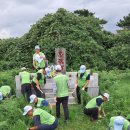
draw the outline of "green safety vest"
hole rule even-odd
[[[56,84],[57,89],[56,92],[56,97],[65,97],[69,95],[68,88],[68,82],[69,78],[65,75],[61,74],[58,74],[58,75],[54,77],[54,80]]]
[[[39,115],[40,117],[40,121],[41,125],[44,124],[48,125],[52,125],[54,123],[55,119],[56,118],[44,110],[40,109],[41,108],[36,108],[35,110],[34,108],[33,116],[35,116]]]
[[[110,130],[113,129],[114,129],[114,121],[116,117],[111,117],[110,119],[110,123],[109,124]],[[128,130],[128,128],[130,124],[130,122],[129,121],[125,119],[124,125],[122,130]]]
[[[88,109],[89,108],[93,108],[97,106],[96,101],[97,98],[102,98],[102,96],[97,96],[99,97],[96,97],[92,99],[87,103],[86,108]],[[102,106],[102,104],[99,109],[101,110]]]
[[[11,90],[10,86],[1,86],[0,88],[0,92],[4,95],[2,96],[7,96],[7,94],[9,94]]]
[[[36,53],[33,55],[35,64],[37,68],[44,68],[45,66],[45,61],[43,59],[39,65],[38,61],[35,60]],[[44,54],[41,52],[39,52],[39,55],[42,56]]]
[[[41,107],[41,102],[46,99],[41,98],[38,98],[37,106],[38,108]]]
[[[31,83],[30,79],[30,75],[31,76],[29,72],[25,71],[21,72],[19,74],[21,78],[21,84]]]
[[[40,71],[39,69],[33,79],[33,82],[36,83],[37,75],[37,73],[41,73],[42,77],[40,80],[38,80],[39,85],[42,86],[44,83],[44,76],[42,72],[42,69],[40,69]]]
[[[81,74],[79,70],[78,73],[78,85],[80,88],[84,87],[84,86],[86,83],[86,78],[90,73],[90,71],[88,70],[86,70],[82,78],[80,78],[80,74]]]

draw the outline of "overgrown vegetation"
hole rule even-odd
[[[52,14],[48,14],[44,17],[38,21],[31,27],[30,31],[20,38],[12,39],[0,40],[0,70],[5,70],[15,68],[20,68],[21,66],[25,66],[32,69],[32,56],[34,52],[34,46],[39,43],[43,49],[44,47],[44,52],[49,62],[54,63],[55,47],[62,47],[66,48],[67,52],[67,69],[70,70],[76,69],[83,63],[90,67],[94,68],[97,70],[108,70],[117,68],[120,69],[130,68],[130,59],[129,61],[130,45],[130,31],[124,31],[115,35],[107,31],[103,30],[103,26],[107,21],[94,17],[94,13],[92,13],[87,10],[78,10],[73,13],[65,10],[66,9],[59,9],[56,13]]]
[[[128,113],[130,113],[129,105],[130,101],[129,95],[130,91],[130,87],[128,86],[130,83],[130,71],[128,70],[124,71],[114,70],[116,71],[111,71],[107,72],[105,71],[99,72],[99,79],[100,93],[106,92],[110,93],[110,101],[106,103],[105,108],[107,115],[105,118],[98,121],[93,124],[89,119],[88,117],[83,114],[83,111],[82,106],[78,105],[69,106],[70,112],[70,123],[66,125],[63,121],[65,121],[64,120],[63,116],[59,121],[59,126],[57,130],[80,130],[78,129],[84,130],[88,129],[89,130],[105,130],[111,116],[116,116],[117,112],[121,111],[123,116],[127,116]],[[0,110],[3,114],[0,114],[0,129],[3,130],[24,130],[30,125],[31,121],[27,117],[23,117],[22,114],[23,108],[27,103],[24,101],[22,97],[16,98],[11,97],[13,98],[4,101],[0,103]],[[14,80],[11,80],[11,83],[10,79],[6,79],[5,83],[10,82],[10,84],[14,84]],[[4,72],[1,73],[6,76],[11,75],[12,72],[7,71],[9,72],[8,73]],[[51,114],[55,115],[55,109],[53,109],[53,113]],[[11,76],[12,78],[13,79],[13,76]],[[1,81],[1,76],[0,79]]]

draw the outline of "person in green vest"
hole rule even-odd
[[[87,87],[90,81],[90,70],[86,70],[86,66],[85,65],[81,65],[80,68],[80,69],[77,74],[76,84],[75,87],[76,85],[76,90],[77,100],[78,104],[81,104],[81,91],[83,90],[87,91]]]
[[[11,90],[10,86],[6,86],[8,85],[4,86],[1,86],[0,89],[0,100],[4,100],[2,99],[7,98],[10,96]]]
[[[52,111],[52,107],[51,103],[50,103],[43,98],[39,98],[35,95],[33,93],[30,97],[30,103],[34,103],[34,106],[37,108],[41,108],[48,107],[49,105],[50,109],[50,114]]]
[[[21,82],[21,92],[23,95],[26,100],[27,98],[28,103],[30,100],[29,98],[32,93],[31,86],[31,74],[25,70],[28,70],[24,67],[22,67],[21,70],[22,72],[19,73],[20,78]]]
[[[130,122],[128,120],[121,116],[114,116],[116,117],[112,117],[110,118],[110,122],[109,125],[108,130],[130,130]]]
[[[35,91],[37,97],[42,97],[42,95],[41,86],[45,84],[45,77],[46,73],[45,68],[38,70],[34,77],[33,76],[32,85]],[[45,95],[45,94],[44,93],[44,95]]]
[[[53,116],[44,110],[39,108],[33,109],[32,106],[26,106],[25,105],[23,114],[24,116],[26,115],[30,118],[32,118],[34,123],[34,126],[28,129],[29,130],[55,130],[57,128],[58,124],[58,120]]]
[[[55,67],[57,75],[53,78],[53,88],[54,98],[56,102],[56,114],[57,118],[60,118],[60,104],[62,103],[64,111],[64,114],[65,122],[68,122],[69,117],[68,102],[69,93],[68,89],[70,85],[69,80],[69,79],[65,74],[64,76],[61,72],[62,69],[60,65],[56,65],[56,67]]]
[[[101,117],[100,113],[101,115],[101,112],[103,116],[106,116],[103,105],[106,101],[109,101],[109,94],[108,93],[104,93],[104,94],[94,98],[89,101],[85,107],[84,112],[84,114],[88,115],[90,117],[91,121],[94,121],[98,119],[98,117]]]
[[[36,45],[35,48],[35,54],[33,56],[33,65],[36,70],[38,70],[44,68],[45,66],[46,57],[45,57],[44,53],[40,52],[40,48],[39,45]]]

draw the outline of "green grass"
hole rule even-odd
[[[65,124],[67,123],[64,123],[64,119],[63,114],[62,112],[62,116],[59,120],[59,125],[57,130],[88,130],[86,129],[91,130],[105,130],[106,126],[106,125],[103,124],[107,124],[107,120],[105,119],[99,120],[96,122],[91,122],[87,116],[83,114],[83,108],[79,105],[72,105],[74,106],[69,106],[70,115],[70,119],[69,123]]]
[[[63,116],[59,121],[59,125],[57,130],[106,130],[107,126],[109,122],[110,117],[115,116],[116,116],[119,111],[121,112],[123,116],[128,116],[126,115],[130,114],[130,97],[129,99],[130,91],[130,73],[129,71],[127,72],[105,72],[105,77],[102,76],[104,76],[103,73],[99,73],[102,77],[102,79],[100,79],[100,83],[102,80],[101,87],[101,91],[103,92],[105,91],[109,92],[110,94],[110,101],[105,104],[105,110],[107,115],[106,117],[95,122],[91,122],[87,116],[83,114],[83,108],[79,105],[69,106],[70,116],[70,120],[69,124],[66,125],[63,121],[64,120]],[[111,87],[110,85],[106,91],[106,80],[104,82],[103,79],[104,78],[111,81],[112,82]],[[110,80],[114,80],[112,81]]]
[[[129,99],[130,91],[130,72],[129,70],[127,71],[114,71],[106,72],[104,71],[99,73],[100,81],[99,79],[100,90],[102,93],[105,92],[109,92],[110,94],[110,101],[105,104],[105,110],[107,115],[106,117],[95,122],[91,122],[87,116],[83,114],[83,108],[79,105],[69,105],[70,120],[68,124],[64,124],[64,117],[62,107],[61,108],[61,117],[59,120],[59,124],[57,130],[106,130],[110,117],[114,116],[118,113],[116,112],[121,111],[123,116],[127,116],[130,112],[130,97]],[[15,98],[7,100],[6,100],[0,103],[0,112],[3,114],[0,114],[0,130],[24,130],[29,126],[31,121],[27,117],[23,117],[22,115],[23,107],[27,104],[21,97],[17,99]],[[6,76],[7,73],[2,72],[2,74]],[[52,114],[55,115],[55,109],[54,109]],[[6,79],[7,83],[8,79]],[[11,82],[10,78],[9,81]],[[4,76],[3,79],[5,79]]]

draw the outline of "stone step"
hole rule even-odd
[[[74,97],[69,97],[68,105],[69,104],[75,104],[76,102]],[[55,104],[54,98],[46,98],[46,100],[52,104]]]
[[[53,93],[53,90],[51,89],[45,89],[41,88],[42,91],[46,93]],[[69,92],[73,92],[74,90],[74,88],[69,88]]]
[[[54,94],[52,93],[47,93],[46,91],[45,96],[46,94],[46,98],[53,98],[54,96]],[[69,97],[72,97],[72,92],[69,92]]]

